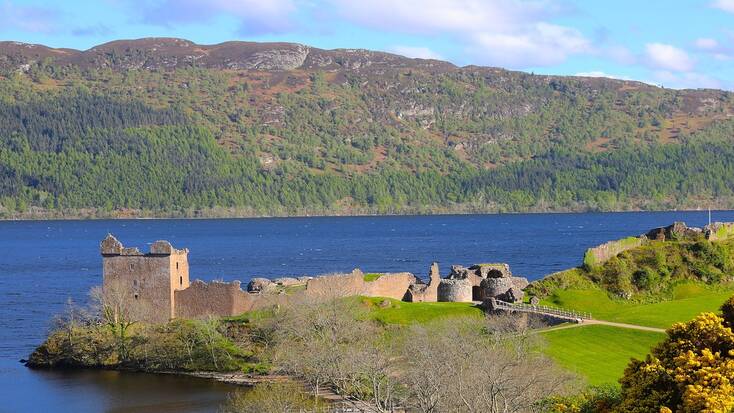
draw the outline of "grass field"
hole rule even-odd
[[[589,384],[596,385],[614,383],[620,378],[631,357],[642,358],[649,352],[650,348],[663,339],[665,335],[661,333],[650,332],[599,325],[590,325],[564,329],[547,331],[542,334],[546,341],[545,353],[551,357],[561,366],[584,377]]]
[[[369,308],[369,317],[386,324],[400,324],[404,325],[414,323],[423,323],[438,319],[447,317],[468,316],[482,317],[484,313],[481,309],[471,303],[442,302],[416,303],[404,302],[392,299],[362,297],[361,302]]]
[[[726,299],[734,295],[734,291],[730,288],[722,288],[717,291],[693,284],[686,284],[676,287],[673,293],[673,300],[645,304],[625,302],[621,300],[612,300],[603,290],[559,290],[546,300],[544,304],[577,310],[591,313],[595,319],[654,327],[665,328],[670,327],[673,323],[690,320],[701,312],[716,312]]]

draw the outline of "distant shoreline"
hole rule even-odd
[[[407,209],[403,211],[382,213],[367,210],[338,212],[305,212],[266,214],[250,214],[240,210],[219,209],[191,211],[193,213],[161,213],[139,210],[124,210],[107,213],[98,213],[92,210],[79,210],[57,213],[46,211],[36,210],[10,216],[0,216],[0,222],[25,221],[83,221],[106,220],[165,220],[188,219],[261,219],[284,218],[317,218],[340,217],[381,217],[426,216],[495,215],[568,214],[607,213],[664,212],[707,212],[707,209],[686,208],[674,209],[655,209],[633,208],[622,210],[568,209],[532,209],[524,211],[504,211],[493,209],[469,209],[459,208],[455,210],[450,208],[432,210]],[[733,211],[734,208],[713,208],[711,213]]]

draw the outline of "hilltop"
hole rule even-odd
[[[0,41],[0,216],[142,216],[244,215],[607,210],[693,208],[704,202],[734,208],[733,94],[718,90],[671,90],[636,82],[611,79],[536,75],[497,68],[455,65],[437,60],[413,59],[387,53],[356,49],[325,50],[292,43],[227,42],[215,45],[199,45],[183,39],[153,38],[110,42],[84,51]]]

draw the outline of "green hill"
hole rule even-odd
[[[145,39],[113,42],[82,51],[0,41],[0,216],[255,215],[494,211],[557,211],[692,208],[712,199],[721,207],[734,207],[734,94],[714,90],[669,90],[634,82],[606,79],[546,76],[473,66],[466,67],[363,50],[322,50],[294,44],[231,42],[205,47],[181,39]]]

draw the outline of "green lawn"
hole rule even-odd
[[[734,292],[731,288],[722,288],[717,291],[693,284],[685,284],[677,287],[673,293],[674,300],[663,301],[649,304],[629,303],[622,300],[613,300],[603,290],[559,290],[546,300],[544,304],[583,311],[592,313],[594,318],[602,320],[642,325],[663,328],[670,327],[673,323],[690,320],[701,312],[718,312],[719,308]]]
[[[481,309],[471,303],[440,302],[420,303],[422,302],[412,303],[391,299],[362,297],[361,300],[369,309],[369,316],[374,319],[387,324],[400,324],[404,325],[414,323],[425,323],[437,319],[446,317],[471,316],[482,317],[484,313]]]
[[[614,383],[620,378],[631,357],[642,358],[649,352],[650,348],[663,339],[665,335],[661,333],[650,332],[599,325],[589,325],[572,328],[557,330],[553,330],[541,333],[547,344],[544,352],[552,358],[561,366],[584,377],[589,384],[596,385]]]

